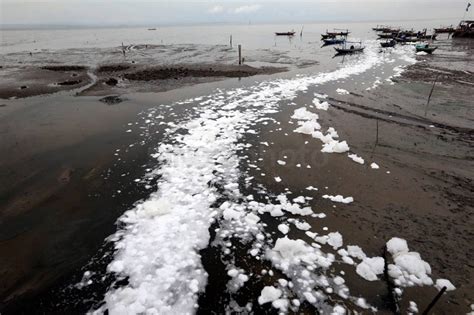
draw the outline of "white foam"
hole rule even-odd
[[[279,224],[278,227],[277,227],[280,232],[286,235],[286,233],[287,235],[290,229],[288,225],[284,224]]]
[[[344,89],[340,88],[339,88],[335,91],[339,94],[342,95],[346,95],[350,94],[350,92]]]
[[[366,258],[368,257],[364,258],[362,262],[357,265],[356,271],[360,276],[369,281],[374,281],[379,279],[376,277],[384,272],[384,259],[381,257]]]
[[[328,234],[328,239],[327,243],[335,249],[337,249],[343,245],[343,240],[342,235],[338,232],[332,232]]]
[[[335,195],[337,196],[329,195],[323,195],[322,197],[326,199],[328,199],[334,202],[342,203],[346,204],[351,203],[354,201],[353,197],[344,197],[341,195]]]
[[[439,290],[440,290],[444,287],[446,287],[446,291],[452,291],[456,289],[455,287],[449,280],[445,279],[437,279],[436,282],[435,287]]]
[[[272,286],[265,286],[262,290],[260,295],[258,299],[258,302],[260,305],[265,304],[269,302],[272,302],[280,298],[282,294],[282,291]]]
[[[318,98],[315,98],[313,101],[313,103],[318,110],[322,110],[327,111],[329,107],[329,103],[325,101],[321,102]]]
[[[433,285],[433,281],[430,276],[431,272],[431,268],[429,264],[421,258],[420,253],[409,251],[407,243],[404,239],[398,238],[393,238],[386,243],[387,249],[392,255],[394,264],[388,264],[388,274],[393,278],[396,285],[401,287],[424,286],[428,286]]]
[[[350,154],[347,156],[355,162],[359,164],[363,164],[365,163],[363,158],[362,158],[355,154]]]
[[[370,167],[373,169],[379,169],[379,165],[374,162],[372,163],[371,163]]]

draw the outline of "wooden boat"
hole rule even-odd
[[[394,47],[396,45],[396,41],[392,39],[392,40],[384,42],[382,42],[380,43],[382,48]]]
[[[401,31],[397,33],[399,34],[396,34],[400,37],[402,36],[411,37],[416,37],[418,35],[422,34],[422,32],[416,32],[412,30],[408,30],[410,31]]]
[[[289,32],[275,32],[275,35],[278,36],[294,36],[295,34],[295,32],[293,31]]]
[[[345,42],[345,39],[343,38],[330,38],[322,40],[324,41],[324,45],[330,45],[341,44]]]
[[[438,47],[435,46],[433,47],[428,44],[417,44],[415,47],[417,52],[425,52],[429,54],[432,54]]]
[[[401,30],[398,28],[396,28],[388,26],[382,26],[380,27],[373,28],[371,29],[377,32],[386,33],[397,33]]]
[[[341,36],[344,37],[349,35],[347,34],[351,33],[347,30],[340,30],[336,29],[332,32],[330,32],[326,30],[326,34],[321,34],[321,39],[324,40],[329,39],[333,39],[337,37],[337,36]]]
[[[147,30],[151,31],[155,31],[157,29],[155,28],[150,28]]]
[[[349,48],[340,48],[334,47],[334,48],[339,55],[345,54],[349,54],[360,53],[364,51],[365,47],[360,47],[356,48],[352,46]]]
[[[335,38],[336,36],[337,35],[329,34],[321,34],[322,40],[330,38]]]
[[[377,27],[373,27],[372,30],[377,32],[380,31],[384,31],[388,28],[387,27],[382,25],[382,26],[377,25]]]
[[[452,37],[455,38],[474,38],[474,20],[465,20],[460,22],[460,23],[453,33]]]
[[[396,37],[397,35],[397,33],[381,33],[383,34],[378,34],[379,39],[392,39]]]
[[[422,39],[424,40],[428,39],[432,40],[436,40],[437,36],[436,34],[428,35],[425,34],[417,36],[418,39]]]
[[[444,27],[438,28],[434,28],[434,30],[436,34],[448,33],[452,33],[456,30],[451,26],[449,27]]]
[[[326,32],[327,35],[334,36],[348,36],[349,32],[350,33],[347,29],[346,31],[332,32]]]
[[[342,55],[351,54],[360,53],[364,51],[365,47],[362,46],[362,42],[350,42],[346,41],[339,47],[334,47],[337,53],[336,52],[336,56],[338,55]],[[348,48],[348,44],[349,42],[350,46]]]
[[[393,38],[399,43],[407,43],[414,42],[418,41],[418,38],[416,37],[395,37],[397,38]]]

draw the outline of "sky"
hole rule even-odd
[[[467,0],[285,0],[235,0],[202,0],[198,1],[188,0],[6,0],[0,0],[0,16],[2,25],[103,25],[169,25],[215,23],[260,23],[297,22],[356,21],[407,20],[420,19],[459,20],[464,16]],[[474,17],[472,12],[468,12],[468,17]]]

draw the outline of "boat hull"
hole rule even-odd
[[[334,49],[336,50],[337,54],[341,55],[346,54],[352,54],[361,53],[363,52],[365,48],[357,48],[351,49],[337,48],[335,47]]]

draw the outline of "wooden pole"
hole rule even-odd
[[[425,107],[425,118],[427,114],[427,110],[433,93],[435,85],[437,81],[440,74],[437,74],[437,75],[434,81],[428,97],[427,103]]]
[[[239,61],[239,65],[243,64],[242,63],[242,55],[241,50],[241,46],[239,43],[238,47]]]
[[[445,285],[435,297],[431,303],[427,306],[426,310],[421,314],[426,315],[429,313],[429,312],[434,306],[446,290],[447,288]]]
[[[232,48],[233,45],[232,40],[232,35],[230,35],[230,47]]]

